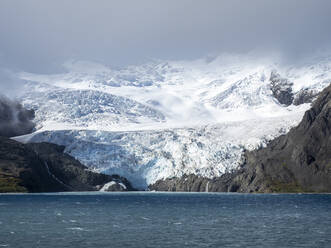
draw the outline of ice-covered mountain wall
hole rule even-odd
[[[183,128],[143,131],[115,132],[86,130],[46,131],[35,134],[29,142],[51,142],[66,146],[66,151],[94,170],[100,172],[123,175],[131,181],[139,188],[144,188],[158,180],[171,177],[180,177],[185,174],[197,174],[212,178],[221,175],[225,172],[235,169],[241,164],[241,155],[244,149],[252,149],[264,146],[271,139],[287,132],[290,127],[299,120],[295,117],[282,120],[275,118],[251,120],[247,122],[239,122],[218,124],[189,128]]]
[[[69,62],[65,65],[67,69],[67,73],[52,75],[39,75],[28,73],[22,73],[18,76],[25,81],[25,93],[22,97],[24,106],[35,109],[38,132],[30,136],[18,138],[27,141],[48,141],[67,146],[66,151],[91,168],[101,172],[117,173],[130,179],[134,186],[143,188],[159,179],[193,173],[209,177],[219,176],[226,171],[234,169],[240,164],[242,151],[262,146],[275,137],[285,133],[300,121],[305,110],[309,109],[309,101],[331,81],[331,57],[310,58],[298,65],[286,65],[252,57],[221,56],[193,61],[156,61],[146,64],[114,70],[104,66],[87,62]],[[286,104],[277,95],[285,96]],[[306,92],[314,92],[306,97]]]

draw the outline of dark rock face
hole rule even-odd
[[[175,191],[184,192],[200,192],[208,190],[207,187],[208,179],[194,175],[190,175],[184,175],[183,177],[179,178],[171,178],[163,180],[159,180],[154,184],[149,186],[150,191],[151,190],[162,191],[170,191],[177,192]]]
[[[106,183],[113,181],[117,181],[121,182],[126,185],[128,190],[133,190],[133,189],[129,181],[125,178],[115,175],[110,176],[105,174],[96,173],[89,170],[86,166],[81,164],[80,162],[69,155],[63,152],[65,148],[64,146],[59,146],[54,144],[46,143],[31,143],[26,145],[37,153],[40,158],[47,163],[50,171],[53,174],[63,182],[70,190],[77,191],[82,191],[97,190]]]
[[[184,192],[223,192],[228,190],[228,184],[229,184],[228,180],[232,178],[226,177],[229,175],[224,175],[223,177],[211,179],[206,178],[191,174],[192,175],[185,175],[180,178],[171,178],[163,180],[159,180],[153,184],[149,186],[149,190],[161,191]]]
[[[278,100],[278,102],[287,106],[291,105],[293,101],[294,98],[292,90],[293,83],[292,83],[286,79],[281,77],[277,72],[273,71],[270,76],[270,87],[274,97]]]
[[[0,136],[0,192],[47,192],[64,191],[67,189],[51,177],[47,171],[43,161],[30,149],[23,144],[17,142]]]
[[[26,145],[4,137],[11,137],[31,133],[35,126],[32,120],[34,117],[34,111],[25,109],[18,103],[10,100],[5,97],[0,97],[0,192],[48,192],[71,191],[91,191],[98,190],[108,182],[115,181],[120,185],[124,185],[119,191],[133,190],[129,181],[125,178],[115,175],[112,176],[93,172],[72,157],[67,154],[63,153],[64,147],[53,144],[45,143],[26,144]],[[119,188],[113,187],[107,191],[117,191]]]
[[[246,163],[242,172],[235,176],[232,182],[239,185],[237,191],[242,192],[294,192],[298,191],[317,192],[331,192],[331,85],[322,92],[314,103],[311,109],[306,112],[300,124],[286,135],[281,136],[272,141],[266,148],[256,151],[246,153]]]
[[[99,190],[104,184],[115,180],[120,182],[126,186],[126,190],[134,190],[126,178],[113,175],[112,176],[93,172],[72,157],[67,154],[63,153],[64,147],[53,144],[45,143],[38,143],[25,145],[4,137],[0,137],[0,192],[50,192],[73,191],[94,191]]]
[[[293,102],[294,105],[298,105],[306,103],[310,103],[314,101],[313,100],[317,98],[318,94],[314,90],[308,89],[302,89],[296,94],[294,99]]]
[[[241,169],[234,172],[226,174],[221,177],[213,179],[202,178],[194,175],[186,176],[179,178],[161,180],[150,186],[150,190],[169,191],[205,191],[234,192],[331,192],[331,85],[322,92],[314,103],[311,109],[306,112],[302,120],[298,126],[290,130],[288,134],[279,137],[274,140],[265,148],[249,152],[245,152],[245,162]]]
[[[32,121],[35,115],[33,110],[28,110],[22,107],[18,102],[12,101],[3,96],[0,96],[0,136],[10,137],[22,135],[26,134],[31,133],[35,126],[35,125]]]

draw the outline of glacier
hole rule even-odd
[[[310,103],[284,105],[279,102],[273,94],[270,78],[276,71],[286,82],[284,89],[290,87],[294,98],[304,90],[318,93],[331,82],[331,56],[322,56],[314,57],[293,65],[276,58],[271,60],[250,55],[223,55],[188,61],[166,61],[156,60],[143,64],[114,69],[93,62],[83,61],[69,61],[64,64],[65,72],[51,75],[22,72],[16,75],[24,82],[24,94],[20,97],[24,106],[36,110],[36,130],[33,134],[14,138],[23,142],[50,142],[66,146],[65,151],[94,171],[125,176],[136,188],[143,189],[160,179],[179,177],[185,174],[194,174],[211,178],[236,169],[242,164],[242,151],[263,147],[272,139],[287,132],[300,121],[305,111],[310,107]]]

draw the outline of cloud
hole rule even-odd
[[[22,107],[22,105],[15,101],[9,99],[4,96],[0,95],[0,136],[12,137],[27,134],[32,132],[35,126],[32,121],[34,117],[34,110],[28,110]]]
[[[55,1],[33,0],[28,1],[2,0],[0,4],[0,54],[8,67],[17,67],[26,71],[47,73],[61,70],[60,64],[67,59],[75,59],[92,60],[115,66],[137,63],[153,58],[164,59],[191,59],[214,53],[244,53],[254,50],[262,51],[267,54],[271,51],[279,51],[292,58],[299,59],[318,49],[328,47],[331,42],[331,34],[329,30],[331,1],[327,0],[252,0],[248,1],[236,0],[227,1],[217,0],[198,1],[194,0],[169,1],[153,0],[129,1],[130,0],[112,1],[105,0],[91,1],[84,0],[76,1],[59,0]]]
[[[19,96],[22,92],[21,92],[23,88],[22,88],[24,81],[19,78],[15,72],[9,69],[0,67],[0,95],[6,95],[12,98],[15,98]]]

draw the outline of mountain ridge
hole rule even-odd
[[[67,152],[94,171],[110,174],[118,174],[129,179],[135,187],[143,190],[158,180],[192,174],[204,177],[213,178],[240,166],[243,152],[265,146],[270,141],[297,125],[315,97],[331,80],[331,59],[326,56],[295,65],[291,65],[254,58],[228,58],[216,57],[209,62],[204,59],[192,61],[160,61],[117,69],[112,69],[94,64],[72,62],[64,73],[53,75],[42,75],[23,73],[18,76],[25,81],[25,92],[21,99],[25,107],[36,109],[37,132],[29,136],[14,138],[23,142],[50,142],[65,146]],[[122,101],[111,101],[115,97]]]
[[[302,120],[298,126],[291,129],[288,133],[273,140],[264,148],[245,152],[243,164],[239,170],[227,173],[218,178],[211,179],[195,176],[197,175],[186,175],[180,178],[174,178],[158,181],[149,187],[150,190],[167,191],[185,191],[236,192],[247,193],[294,192],[331,192],[331,83],[327,88],[322,91],[317,99],[313,104],[311,109],[306,112]]]

